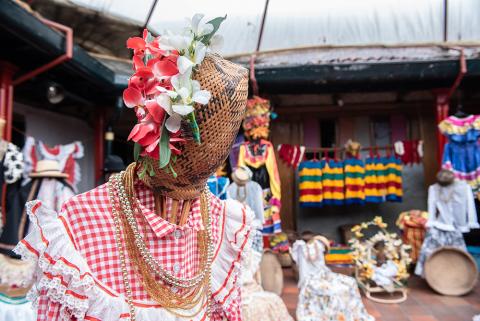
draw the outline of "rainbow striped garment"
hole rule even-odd
[[[313,160],[314,161],[305,161],[301,163],[298,168],[299,182],[299,195],[300,193],[299,201],[301,207],[321,207],[323,204],[323,194],[322,173],[321,162]]]
[[[386,182],[386,200],[392,202],[402,202],[403,195],[402,184],[402,169],[401,160],[393,155],[387,158],[384,158]]]
[[[378,156],[374,157],[372,156],[367,158],[365,162],[365,201],[372,203],[380,203],[385,201],[386,197],[387,189],[386,182],[387,178],[385,165],[386,163],[384,158]]]
[[[365,204],[365,168],[364,163],[361,159],[353,158],[347,158],[344,162],[345,184],[345,204]]]
[[[323,204],[328,205],[343,205],[345,198],[345,192],[344,190],[345,186],[344,179],[345,181],[344,169],[344,165],[343,161],[336,160],[332,159],[325,159],[321,161],[322,178],[323,192]]]

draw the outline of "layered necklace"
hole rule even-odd
[[[198,251],[200,259],[198,272],[195,276],[188,278],[177,277],[159,264],[146,245],[144,237],[138,226],[135,214],[145,220],[141,212],[140,203],[135,194],[134,186],[135,168],[131,165],[125,172],[112,176],[108,185],[109,196],[111,204],[115,227],[115,236],[121,262],[122,275],[130,311],[131,320],[135,321],[135,310],[126,262],[126,256],[123,249],[122,234],[124,238],[128,254],[141,277],[145,289],[151,298],[157,302],[165,309],[178,317],[191,318],[197,315],[206,307],[207,314],[211,314],[211,268],[214,252],[209,214],[210,194],[207,189],[201,194],[200,201],[202,219],[206,226],[205,230],[197,232],[198,246]],[[197,307],[196,311],[182,315],[182,311],[191,310]]]

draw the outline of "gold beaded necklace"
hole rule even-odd
[[[133,302],[131,287],[129,283],[126,267],[126,260],[121,239],[122,226],[128,253],[141,276],[142,282],[149,296],[171,313],[179,317],[190,318],[199,314],[206,304],[207,314],[211,314],[211,264],[213,252],[209,214],[210,193],[204,192],[201,196],[201,208],[202,218],[206,224],[206,231],[198,232],[199,253],[201,262],[199,271],[203,271],[203,276],[200,281],[193,281],[174,277],[165,277],[158,283],[151,264],[146,264],[142,258],[141,247],[138,243],[132,230],[131,216],[122,215],[118,213],[131,213],[131,205],[138,202],[134,194],[126,196],[124,184],[126,173],[121,173],[112,177],[108,185],[110,201],[114,218],[116,243],[120,254],[123,280],[127,294],[127,299],[130,309],[131,320],[135,321],[135,309]],[[177,310],[190,310],[197,306],[199,307],[197,311],[189,315],[182,314]],[[177,286],[171,284],[181,285],[182,290],[178,290]],[[115,197],[115,190],[118,197],[118,203]]]

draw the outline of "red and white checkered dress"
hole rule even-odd
[[[30,298],[38,308],[38,320],[90,320],[97,321],[130,320],[129,309],[124,296],[125,291],[115,237],[115,231],[107,185],[103,185],[86,193],[76,196],[66,203],[60,215],[43,207],[40,202],[35,201],[27,204],[34,229],[17,247],[16,251],[24,257],[36,260],[38,266]],[[210,212],[215,253],[212,269],[212,294],[214,302],[213,320],[241,320],[240,288],[237,281],[242,252],[247,244],[253,213],[235,201],[222,201],[212,196]],[[204,228],[201,217],[199,198],[193,202],[188,222],[182,227],[170,223],[154,213],[154,199],[152,191],[139,183],[136,188],[141,210],[149,225],[141,227],[148,248],[159,264],[179,277],[193,277],[198,271],[199,254],[197,250],[197,231]],[[192,318],[180,318],[163,309],[149,297],[127,255],[127,268],[129,272],[137,320],[159,321],[180,320],[208,320],[205,307],[200,314]],[[171,207],[172,200],[167,200],[167,207]],[[138,216],[136,222],[142,222]]]

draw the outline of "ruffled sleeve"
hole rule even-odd
[[[27,280],[25,285],[33,282],[33,286],[27,297],[37,309],[39,314],[47,312],[54,307],[58,312],[58,317],[47,317],[47,320],[89,320],[89,316],[96,317],[101,316],[103,320],[119,320],[122,311],[129,311],[123,298],[112,292],[99,290],[99,285],[93,276],[85,260],[76,249],[67,221],[64,217],[43,206],[40,201],[33,201],[26,204],[28,214],[33,228],[26,238],[21,241],[14,250],[17,254],[21,255],[22,259],[31,261],[36,265],[36,270],[33,276],[33,280]]]
[[[233,200],[228,200],[224,202],[226,209],[220,228],[220,239],[218,248],[216,250],[212,267],[212,295],[218,309],[221,309],[229,321],[241,321],[241,314],[240,277],[241,265],[244,255],[251,244],[251,227],[254,216],[252,211],[237,201]]]

